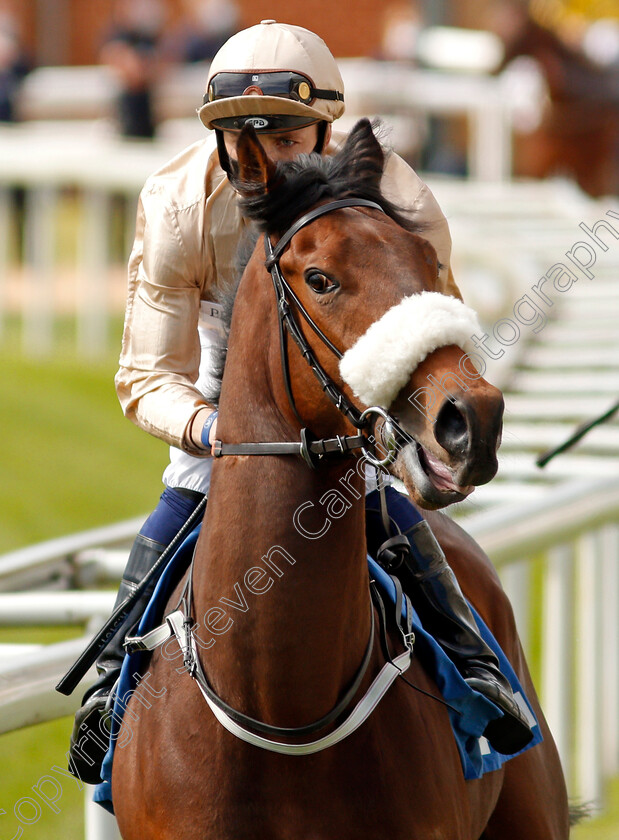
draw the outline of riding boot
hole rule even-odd
[[[104,715],[112,704],[112,691],[119,677],[125,653],[123,643],[127,634],[139,621],[151,597],[156,581],[153,582],[133,606],[125,621],[110,640],[97,661],[96,666],[99,676],[83,697],[81,708],[77,711],[71,738],[69,769],[75,776],[90,784],[97,784],[101,781],[100,774],[101,765],[110,744],[106,736],[107,729]],[[132,548],[118,593],[114,609],[132,593],[150,570],[165,548],[163,544],[138,534]]]
[[[394,573],[402,575],[402,584],[420,617],[423,627],[437,642],[454,664],[467,683],[498,706],[504,714],[502,718],[490,722],[483,734],[495,749],[502,754],[513,754],[524,748],[531,740],[533,736],[530,726],[515,699],[510,684],[501,671],[497,657],[480,635],[476,622],[459,586],[458,582],[427,522],[422,519],[404,533],[412,549],[406,552],[401,567]]]

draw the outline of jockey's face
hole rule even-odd
[[[283,132],[271,133],[259,133],[259,141],[272,161],[292,161],[300,154],[308,154],[314,151],[318,138],[318,124],[313,124],[302,128]],[[223,131],[226,148],[231,159],[236,159],[236,142],[238,138],[238,132]],[[324,146],[328,144],[331,134],[331,125],[327,127]]]

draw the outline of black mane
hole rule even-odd
[[[243,215],[253,223],[241,243],[237,257],[237,277],[235,282],[218,293],[218,300],[222,305],[222,320],[228,333],[234,301],[244,269],[253,251],[260,232],[281,236],[298,218],[322,201],[357,198],[375,201],[392,220],[410,232],[421,233],[425,226],[402,212],[381,193],[380,185],[387,154],[376,139],[375,133],[381,130],[378,120],[373,125],[365,118],[355,125],[342,149],[332,156],[323,156],[316,153],[301,155],[292,162],[278,162],[268,190],[256,189],[256,184],[240,181],[235,171],[231,179],[239,195],[238,203]],[[213,392],[204,395],[210,403],[218,404],[227,348],[223,348],[215,356],[215,368],[212,372],[216,385]]]
[[[293,222],[321,201],[354,198],[366,199],[378,203],[386,214],[404,228],[414,233],[420,233],[423,226],[405,215],[381,194],[380,185],[387,154],[377,143],[375,133],[380,132],[380,123],[376,120],[373,125],[366,118],[356,124],[342,149],[332,156],[323,156],[316,153],[301,155],[292,162],[278,162],[275,176],[276,188],[265,192],[252,191],[253,185],[236,181],[235,186],[246,196],[238,199],[242,214],[256,223],[260,231],[265,231],[270,234],[283,234]]]

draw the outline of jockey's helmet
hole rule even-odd
[[[239,131],[248,122],[259,132],[271,133],[299,128],[315,123],[331,123],[344,113],[343,81],[333,55],[320,37],[304,28],[264,19],[260,24],[241,31],[230,38],[214,57],[211,65],[202,107],[197,112],[206,128]]]

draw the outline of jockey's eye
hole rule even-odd
[[[315,269],[310,269],[305,272],[305,280],[308,286],[317,294],[323,294],[333,292],[339,288],[339,283],[333,279],[320,272]]]

